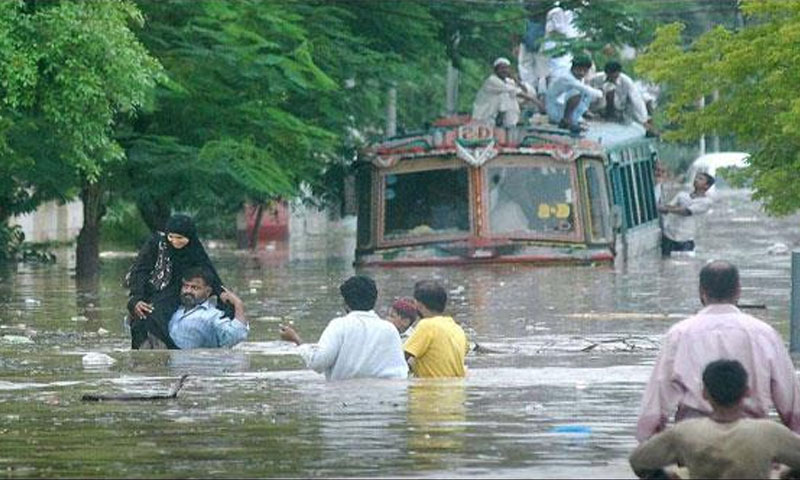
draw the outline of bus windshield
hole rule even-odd
[[[532,165],[530,166],[500,166],[488,168],[487,174],[489,193],[489,222],[492,233],[496,235],[522,234],[527,236],[552,235],[559,236],[572,235],[576,229],[570,166],[552,165]]]
[[[467,168],[461,168],[430,170],[418,172],[386,174],[384,184],[385,219],[384,238],[389,240],[407,237],[432,236],[461,236],[470,230],[469,209],[469,182]]]

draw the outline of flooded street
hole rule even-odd
[[[777,244],[800,245],[798,218],[769,219],[741,191],[721,198],[703,221],[696,256],[662,260],[657,250],[617,267],[540,267],[507,265],[473,267],[364,269],[379,284],[379,314],[398,296],[410,296],[413,283],[422,278],[439,278],[451,293],[448,309],[482,348],[468,356],[466,380],[358,380],[326,384],[323,376],[307,370],[288,343],[277,341],[277,324],[292,320],[305,340],[317,339],[329,319],[343,312],[337,284],[353,273],[351,238],[318,239],[304,244],[272,245],[256,254],[223,249],[209,249],[224,282],[244,300],[251,326],[250,340],[229,351],[131,351],[122,323],[127,292],[120,283],[133,258],[126,255],[106,255],[97,285],[76,285],[69,251],[60,252],[58,265],[24,265],[0,275],[0,473],[6,477],[257,477],[280,476],[462,477],[633,478],[626,459],[635,446],[634,429],[640,398],[664,332],[670,325],[699,309],[697,274],[707,259],[728,259],[739,266],[743,285],[742,304],[756,306],[746,311],[773,324],[787,340],[791,257]],[[148,402],[82,403],[83,393],[166,393],[183,372],[191,374],[178,399]],[[117,362],[111,365],[84,365],[82,358],[89,352],[105,353]]]

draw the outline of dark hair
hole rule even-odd
[[[605,64],[604,68],[604,72],[607,74],[618,72],[622,72],[622,66],[619,62],[615,61],[610,61]]]
[[[444,311],[447,301],[447,293],[443,286],[437,282],[430,280],[423,280],[417,282],[414,287],[414,291],[413,295],[416,300],[435,313],[440,313]]]
[[[736,294],[740,284],[738,269],[732,264],[726,261],[713,261],[704,266],[700,272],[700,289],[705,292],[710,299],[717,300],[732,300]]]
[[[339,290],[347,306],[352,310],[367,311],[373,309],[377,298],[377,288],[375,283],[371,278],[361,275],[357,275],[349,278],[339,286]]]
[[[709,188],[714,185],[715,181],[715,179],[713,176],[706,172],[698,172],[697,176],[698,175],[701,175],[705,177],[707,185]]]
[[[710,362],[703,371],[702,380],[707,393],[716,404],[725,407],[733,406],[740,401],[747,391],[748,375],[741,363],[735,360],[728,360],[723,359]]]
[[[591,68],[592,64],[592,60],[589,56],[584,54],[574,56],[572,63],[572,67],[582,67]]]
[[[214,278],[211,272],[206,268],[202,266],[189,267],[183,274],[181,279],[184,281],[188,281],[197,278],[201,278],[205,282],[206,286],[212,286]]]

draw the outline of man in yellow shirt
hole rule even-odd
[[[443,316],[447,300],[447,292],[438,282],[424,280],[416,283],[414,287],[414,296],[422,319],[418,323],[413,333],[404,345],[405,356],[414,374],[418,377],[465,377],[464,359],[469,348],[466,335],[461,327],[449,316]]]

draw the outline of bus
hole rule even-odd
[[[393,137],[360,151],[355,167],[357,216],[356,265],[409,266],[487,263],[580,264],[601,264],[656,248],[660,238],[655,171],[657,155],[653,139],[647,138],[641,125],[591,121],[588,130],[578,138],[564,130],[546,125],[499,127],[469,121],[469,117],[442,118],[425,131]]]

